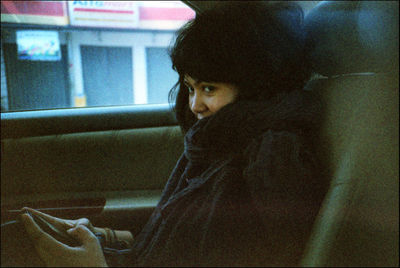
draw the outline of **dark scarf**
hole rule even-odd
[[[198,263],[197,248],[201,248],[201,252],[206,252],[215,246],[219,249],[226,248],[226,255],[220,250],[214,250],[198,265],[217,264],[246,263],[249,252],[255,249],[262,251],[271,249],[265,247],[263,239],[275,240],[265,237],[270,229],[261,227],[259,211],[263,212],[264,198],[271,197],[260,183],[265,179],[261,173],[253,177],[250,183],[244,180],[241,173],[241,164],[247,162],[241,160],[245,148],[251,140],[269,129],[295,131],[302,134],[315,122],[318,109],[306,92],[298,91],[289,93],[283,93],[268,101],[253,102],[241,100],[225,106],[212,116],[199,120],[190,128],[185,137],[185,154],[178,162],[165,188],[161,199],[150,221],[137,238],[135,246],[139,257],[138,264],[148,266],[180,262],[179,265]],[[232,257],[232,247],[238,252],[240,259]],[[230,236],[230,230],[241,230],[241,233]],[[264,260],[254,259],[254,263],[259,264]],[[186,250],[181,246],[186,244],[191,246]],[[229,249],[231,241],[235,241]],[[301,227],[299,233],[304,233]],[[270,185],[276,183],[271,180]],[[298,223],[299,227],[305,226]],[[303,184],[308,186],[314,184]]]
[[[318,122],[320,106],[311,96],[309,92],[301,90],[296,90],[289,92],[282,92],[269,100],[263,101],[249,101],[241,100],[227,105],[213,115],[197,121],[188,131],[185,136],[185,155],[192,164],[208,163],[220,159],[232,154],[241,154],[251,140],[269,129],[277,131],[285,130],[297,133],[301,135],[307,135],[313,133],[313,127]]]

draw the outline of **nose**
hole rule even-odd
[[[197,114],[203,112],[205,110],[205,106],[201,96],[201,94],[196,93],[196,90],[193,95],[192,97],[191,95],[191,102],[190,104],[192,112]]]

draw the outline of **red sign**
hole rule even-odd
[[[138,28],[147,29],[157,29],[174,30],[179,28],[183,24],[189,20],[195,17],[195,12],[180,1],[142,1],[139,10],[139,24]]]
[[[1,22],[35,24],[62,25],[70,25],[94,27],[119,27],[149,29],[160,29],[171,30],[179,28],[182,24],[195,17],[195,12],[180,1],[1,1]],[[69,7],[69,15],[67,10]]]
[[[1,1],[1,21],[4,22],[18,23],[37,24],[62,25],[68,25],[68,18],[66,5],[65,1]]]
[[[138,13],[138,1],[70,1],[68,4],[70,20],[71,25],[77,26],[98,27],[127,28],[137,28],[139,18]]]
[[[140,20],[188,20],[193,18],[195,14],[194,11],[189,8],[176,8],[154,7],[145,7],[143,6],[139,8],[140,14]]]

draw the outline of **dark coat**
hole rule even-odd
[[[324,184],[308,138],[313,134],[313,126],[317,123],[318,107],[303,90],[289,93],[283,93],[268,102],[257,102],[239,101],[224,107],[214,115],[198,121],[185,136],[185,150],[174,169],[155,210],[144,228],[135,239],[132,264],[143,266],[205,266],[296,265],[299,261],[324,195]]]

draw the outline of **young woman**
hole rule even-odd
[[[303,12],[297,5],[288,3],[236,2],[226,5],[222,2],[219,7],[199,14],[178,31],[176,41],[171,51],[172,66],[179,73],[179,81],[170,94],[171,101],[175,101],[176,116],[184,134],[185,149],[172,173],[155,210],[142,231],[135,237],[128,231],[112,231],[106,228],[93,227],[88,220],[61,220],[28,208],[31,213],[41,215],[56,226],[65,230],[83,245],[78,247],[68,247],[43,232],[25,212],[22,219],[40,257],[49,266],[80,266],[132,265],[147,266],[285,266],[298,265],[325,191],[319,168],[311,147],[314,127],[318,122],[318,106],[302,88],[311,75],[304,49],[302,24]],[[116,241],[128,248],[129,253],[105,257],[94,233],[101,233],[105,238],[107,246],[114,246]]]

